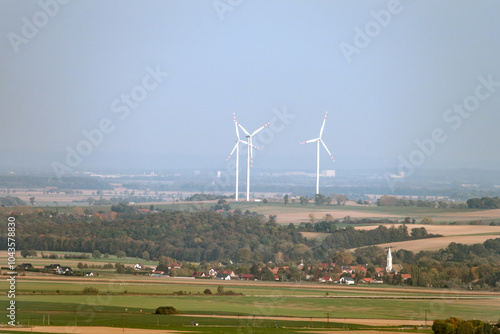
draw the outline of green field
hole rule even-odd
[[[34,275],[28,280],[20,278],[17,282],[17,294],[24,295],[71,295],[80,294],[85,287],[92,287],[98,289],[101,294],[136,294],[153,296],[170,295],[181,291],[186,295],[193,295],[202,294],[208,287],[214,294],[220,284],[226,289],[248,296],[273,296],[300,297],[306,296],[317,297],[366,297],[370,298],[381,297],[408,297],[439,298],[442,290],[437,290],[432,293],[428,291],[417,292],[418,290],[405,291],[404,289],[396,290],[388,290],[386,285],[368,285],[360,287],[354,286],[340,289],[340,285],[326,284],[321,284],[314,282],[300,283],[298,287],[286,283],[262,284],[251,282],[238,281],[234,283],[214,280],[197,280],[187,283],[176,281],[172,279],[154,280],[149,277],[140,277],[129,275],[118,275],[109,273],[109,277],[117,278],[114,280],[103,280],[89,277],[72,280],[57,280],[55,275],[53,280],[37,280]],[[0,281],[0,289],[8,289],[7,281]]]
[[[236,333],[243,327],[253,328],[255,333],[266,332],[266,328],[281,332],[275,325],[302,328],[324,328],[328,325],[323,319],[329,315],[331,327],[342,328],[342,318],[371,319],[399,319],[403,321],[430,319],[454,317],[497,321],[500,305],[500,295],[441,290],[411,289],[383,286],[344,287],[313,283],[303,283],[298,286],[285,283],[267,284],[259,282],[219,282],[211,280],[196,282],[177,282],[173,279],[157,282],[148,277],[137,277],[129,275],[117,275],[114,280],[93,281],[93,277],[59,281],[56,275],[53,281],[35,277],[21,278],[17,281],[16,297],[18,322],[40,325],[50,317],[51,324],[61,326],[107,326],[141,328],[189,328],[191,320],[200,324],[196,331],[212,333]],[[215,293],[218,284],[223,284],[224,288],[244,295],[238,296],[203,295],[203,290],[209,288]],[[152,314],[158,306],[174,306],[183,316],[158,316]],[[82,295],[82,289],[89,286],[99,289],[99,295]],[[298,320],[276,318],[252,321],[252,316],[277,317],[294,317]],[[7,295],[0,296],[0,304],[7,304]],[[1,281],[0,288],[7,290],[7,281]],[[368,328],[364,326],[349,325],[350,328]],[[184,295],[172,295],[177,291],[183,291]],[[240,318],[225,319],[229,314]],[[215,315],[212,319],[200,315]],[[222,329],[210,326],[230,326]],[[299,320],[310,317],[311,321]]]
[[[67,312],[75,312],[81,308],[119,312],[146,313],[152,313],[157,307],[166,305],[175,307],[183,314],[195,314],[238,315],[242,316],[249,315],[304,317],[326,317],[327,312],[338,318],[381,319],[396,319],[409,320],[424,319],[426,309],[430,318],[447,318],[453,316],[468,319],[497,320],[500,304],[498,299],[458,300],[437,300],[372,299],[332,297],[331,298],[291,297],[283,296],[279,297],[223,296],[206,296],[202,295],[180,296],[147,296],[107,295],[80,295],[76,296],[60,295],[19,295],[17,298],[18,312],[33,314],[36,310]],[[6,297],[2,296],[0,300],[7,301]]]

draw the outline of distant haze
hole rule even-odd
[[[315,171],[316,145],[298,143],[317,137],[326,111],[328,115],[323,138],[337,161],[333,164],[321,146],[321,169],[359,169],[378,168],[397,172],[404,158],[414,169],[463,168],[499,169],[500,161],[500,130],[500,49],[498,39],[500,35],[500,2],[494,0],[477,2],[436,1],[240,1],[72,1],[64,4],[55,0],[29,1],[3,0],[0,4],[0,116],[3,124],[0,133],[0,169],[21,168],[52,170],[54,161],[74,171],[96,168],[157,168],[228,169],[226,160],[236,140],[233,114],[250,133],[271,120],[272,124],[256,140],[255,170],[270,169]],[[241,169],[246,164],[246,150],[241,146]],[[86,153],[68,159],[68,149]]]

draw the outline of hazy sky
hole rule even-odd
[[[417,168],[469,167],[499,168],[500,118],[500,5],[499,1],[328,1],[262,0],[92,1],[66,0],[14,1],[0,0],[0,109],[2,124],[0,135],[0,169],[19,165],[49,170],[54,162],[75,170],[86,170],[97,167],[182,168],[224,168],[236,137],[232,112],[249,132],[272,120],[272,125],[254,139],[261,148],[255,159],[255,169],[315,169],[315,145],[298,145],[301,141],[317,137],[325,112],[329,111],[323,138],[337,161],[334,165],[321,149],[321,169],[364,168],[382,168],[396,171],[403,158]],[[93,135],[94,144],[87,140],[84,132],[99,128]],[[68,149],[84,153],[67,161]],[[418,152],[417,140],[427,144]]]

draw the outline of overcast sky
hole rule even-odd
[[[334,165],[321,147],[321,169],[380,168],[397,171],[403,159],[417,168],[446,168],[467,167],[497,169],[500,164],[500,112],[500,5],[499,1],[347,1],[243,0],[110,1],[0,0],[0,115],[2,123],[0,134],[0,169],[22,165],[37,169],[51,170],[55,162],[71,170],[87,170],[98,167],[181,168],[224,168],[236,136],[232,112],[249,132],[269,122],[273,123],[253,140],[261,148],[255,158],[255,169],[315,169],[315,144],[299,145],[301,141],[318,137],[324,114],[328,113],[323,139],[336,160]],[[92,131],[94,144],[87,140],[84,131]],[[81,157],[68,158],[68,150],[79,152]],[[419,149],[416,141],[423,141],[424,147]]]

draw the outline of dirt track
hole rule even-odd
[[[182,316],[197,318],[220,318],[239,319],[243,321],[253,321],[254,319],[261,320],[275,320],[279,325],[279,320],[296,321],[302,321],[325,322],[329,321],[335,323],[357,324],[375,326],[401,326],[408,325],[417,326],[424,325],[425,321],[423,320],[395,319],[365,319],[343,318],[331,318],[327,319],[326,317],[322,318],[300,317],[289,317],[255,316],[242,316],[220,315],[194,315],[190,314],[188,315],[179,315]]]

